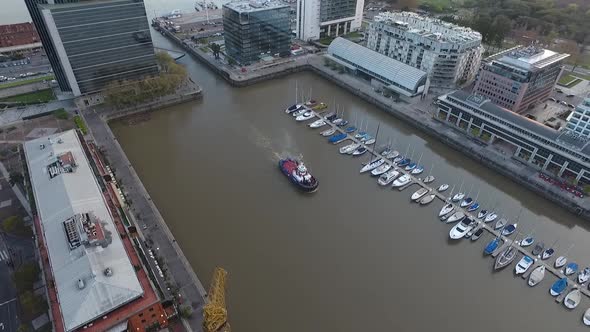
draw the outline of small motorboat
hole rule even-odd
[[[328,129],[324,131],[320,132],[321,135],[325,137],[333,135],[336,131],[336,129],[335,128],[332,128]]]
[[[412,162],[406,166],[405,169],[406,171],[410,171],[414,170],[417,166],[417,164],[413,162]]]
[[[581,300],[581,291],[578,289],[574,289],[567,294],[564,300],[564,305],[569,309],[575,309],[579,304]]]
[[[510,264],[515,258],[518,251],[514,246],[509,246],[508,248],[503,251],[502,252],[496,259],[494,266],[494,270],[498,270],[503,268]]]
[[[472,198],[468,197],[466,198],[460,203],[460,207],[463,208],[467,207],[473,204],[473,202],[474,202]]]
[[[374,144],[376,140],[374,139],[376,138],[371,138],[365,141],[364,142],[365,145],[370,145]]]
[[[589,267],[585,267],[578,275],[578,281],[581,285],[582,284],[586,282],[590,279],[590,269]]]
[[[488,211],[484,209],[485,210],[481,210],[478,214],[477,217],[478,219],[482,219],[487,215]]]
[[[385,156],[387,159],[391,159],[393,160],[398,157],[399,157],[400,153],[397,151],[393,151],[391,152]]]
[[[520,243],[521,247],[527,247],[533,244],[534,240],[534,237],[529,235],[530,236],[525,237]]]
[[[352,143],[350,144],[349,144],[340,148],[339,151],[342,154],[349,154],[351,153],[359,147],[360,147],[360,144],[356,143]]]
[[[517,275],[522,274],[523,274],[531,267],[534,262],[534,260],[530,257],[528,255],[524,255],[517,264],[515,268],[515,272]]]
[[[295,104],[289,107],[285,110],[285,113],[290,114],[297,111],[298,111],[305,107],[301,104]]]
[[[399,164],[402,160],[406,159],[402,156],[398,156],[393,158],[393,163],[397,165],[398,167],[399,165]]]
[[[392,152],[392,149],[390,147],[386,147],[382,149],[380,153],[379,153],[382,157],[387,158],[387,155]]]
[[[368,151],[366,147],[362,146],[360,146],[355,150],[353,151],[352,155],[355,156],[359,156],[367,152]]]
[[[540,265],[532,271],[529,277],[528,284],[529,286],[533,287],[540,283],[544,278],[545,274],[545,267],[544,265]]]
[[[329,106],[326,103],[322,102],[320,102],[320,103],[313,106],[312,109],[317,110],[321,110],[326,108]]]
[[[305,106],[311,107],[316,105],[317,103],[317,101],[313,99],[308,100],[310,101],[305,102]]]
[[[475,232],[480,231],[478,230],[482,229],[482,224],[481,226],[478,222],[477,225],[468,232],[466,234],[464,237],[467,238],[471,238]]]
[[[411,160],[407,158],[405,158],[398,162],[397,166],[400,167],[404,167],[410,164]]]
[[[484,222],[487,223],[494,221],[498,216],[496,213],[492,212],[491,213],[487,213],[489,214],[485,217]]]
[[[481,237],[484,232],[484,228],[482,227],[472,234],[471,239],[472,241],[476,241]]]
[[[431,195],[427,195],[422,198],[419,203],[422,205],[426,205],[432,202],[436,197],[436,195],[434,194],[429,194]]]
[[[569,276],[577,272],[579,267],[577,263],[573,262],[571,262],[567,264],[567,265],[564,272],[566,276]]]
[[[449,187],[449,185],[447,184],[442,184],[437,190],[439,191],[437,192],[442,192],[446,191]]]
[[[439,213],[439,217],[440,217],[444,216],[448,214],[454,210],[454,205],[451,203],[447,203],[449,204],[444,205],[441,209]]]
[[[385,160],[381,158],[379,158],[371,161],[363,166],[360,170],[360,173],[364,173],[372,170],[380,166],[385,163]]]
[[[360,138],[361,143],[362,142],[365,142],[371,139],[373,139],[373,137],[371,135],[367,134],[364,135],[364,136]]]
[[[348,125],[349,123],[349,121],[345,120],[341,121],[341,122],[337,124],[335,124],[339,127],[344,127]]]
[[[538,256],[543,252],[545,247],[543,242],[539,242],[541,243],[537,243],[533,249],[532,252],[533,255]]]
[[[357,132],[359,133],[355,134],[355,138],[357,139],[361,139],[369,135],[367,134],[369,133],[363,132]]]
[[[507,224],[508,220],[504,218],[502,218],[495,224],[494,229],[496,229],[497,230],[502,228]]]
[[[460,193],[455,194],[452,198],[452,202],[458,202],[462,200],[465,196],[465,195],[466,194],[458,192]]]
[[[350,127],[346,127],[345,130],[346,133],[350,134],[356,131],[358,129],[354,126],[348,126]]]
[[[541,258],[542,260],[546,260],[553,256],[553,255],[555,252],[556,251],[552,248],[549,248],[542,252]]]
[[[425,188],[421,188],[419,189],[411,195],[411,199],[412,201],[416,201],[420,200],[423,196],[429,192],[429,190]]]
[[[504,236],[509,236],[515,232],[517,228],[517,223],[513,224],[510,224],[506,226],[502,229],[501,234]]]
[[[400,187],[406,185],[412,181],[411,177],[409,175],[405,174],[394,180],[394,181],[392,185],[393,188]]]
[[[330,112],[326,114],[321,115],[328,121],[331,121],[336,118],[337,118],[337,114],[334,112]]]
[[[500,237],[496,237],[489,242],[484,249],[484,255],[489,255],[493,253],[499,246],[502,242],[502,240]]]
[[[342,121],[345,121],[341,118],[337,118],[333,120],[332,119],[332,123],[336,125],[340,124]]]
[[[385,186],[391,184],[399,174],[399,172],[395,170],[391,170],[381,175],[377,181],[379,185]]]
[[[586,310],[583,316],[583,322],[586,326],[590,326],[590,308]]]
[[[424,171],[424,167],[419,165],[417,165],[412,171],[411,169],[411,174],[415,175],[419,175],[420,174]]]
[[[461,211],[457,211],[446,220],[446,223],[453,223],[462,220],[466,218],[465,214]]]
[[[348,137],[347,135],[343,133],[338,133],[340,134],[336,134],[330,137],[328,140],[330,143],[337,144],[347,139]]]
[[[550,289],[550,294],[555,297],[559,295],[567,288],[568,284],[568,279],[564,277],[554,282]]]
[[[555,268],[560,268],[566,265],[567,262],[567,258],[564,256],[560,256],[555,260],[554,264]]]
[[[456,225],[450,230],[449,235],[450,239],[460,239],[464,237],[469,231],[475,227],[475,221],[468,217],[464,218],[461,222]]]
[[[388,163],[385,163],[380,166],[376,168],[371,171],[372,176],[378,176],[390,170],[392,167],[393,166]]]
[[[318,128],[326,125],[326,124],[325,120],[321,119],[315,121],[310,124],[309,125],[310,128]]]
[[[428,176],[423,179],[423,182],[426,184],[433,182],[435,179],[435,177],[431,175]]]
[[[477,210],[480,206],[478,202],[476,202],[474,203],[467,208],[468,213],[469,212],[473,212]]]
[[[308,112],[310,112],[309,110],[305,108],[303,108],[299,109],[299,110],[292,113],[290,114],[295,118]]]

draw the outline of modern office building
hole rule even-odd
[[[481,44],[482,38],[478,32],[443,21],[409,12],[385,12],[376,16],[368,29],[367,47],[373,50],[411,66],[427,72],[432,86],[443,87],[451,87],[468,83],[474,79],[478,71],[483,51]]]
[[[351,73],[369,81],[375,88],[387,90],[392,94],[396,94],[403,99],[410,97],[414,97],[427,92],[427,73],[381,54],[341,37],[337,37],[330,45],[326,57],[344,67]]]
[[[235,1],[223,5],[223,23],[226,55],[241,64],[249,64],[269,56],[288,56],[290,52],[290,8],[287,4],[274,0],[269,1]]]
[[[488,99],[480,95],[473,95],[463,91],[456,91],[439,97],[437,101],[438,106],[436,118],[448,125],[464,131],[466,135],[474,135],[481,138],[491,144],[501,145],[505,151],[511,151],[512,156],[520,159],[541,170],[549,172],[561,177],[575,179],[582,185],[590,184],[590,145],[588,139],[574,134],[570,130],[557,131],[540,123],[498,106]]]
[[[49,60],[55,76],[61,90],[64,91],[72,91],[56,52],[42,17],[38,4],[46,4],[50,2],[56,4],[75,2],[79,0],[25,0],[25,3],[38,33],[42,44]]]
[[[43,21],[43,31],[48,34],[53,50],[57,56],[60,68],[71,90],[75,96],[98,93],[113,81],[132,80],[159,73],[153,47],[143,0],[94,0],[55,4],[36,4]]]
[[[298,0],[296,14],[296,37],[304,41],[315,40],[326,37],[337,37],[357,30],[361,27],[363,16],[364,0]]]
[[[73,331],[78,329],[109,330],[104,322],[118,323],[128,315],[132,315],[143,306],[131,305],[149,297],[150,290],[144,291],[143,287],[150,287],[147,279],[140,283],[138,270],[133,266],[130,257],[133,246],[117,228],[98,181],[80,139],[75,130],[65,132],[24,142],[24,149],[38,217],[38,236],[43,245],[44,267],[48,261],[51,278],[48,282],[48,288],[55,291],[56,300],[51,301],[50,306],[58,306],[60,315],[52,317],[57,331]],[[110,315],[114,310],[119,310],[117,315]],[[152,295],[154,302],[158,299]],[[132,306],[129,310],[123,309]]]
[[[577,106],[573,112],[569,115],[567,124],[566,125],[566,129],[571,131],[575,134],[583,137],[590,140],[590,98],[586,98],[582,103]]]
[[[482,95],[489,99],[496,104],[517,113],[522,113],[538,104],[547,100],[562,71],[564,60],[570,55],[555,52],[534,46],[517,47],[495,55],[487,59],[483,64],[474,87],[474,93]]]

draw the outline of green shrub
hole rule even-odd
[[[69,114],[68,113],[64,108],[60,108],[53,111],[53,115],[57,118],[59,119],[66,120],[69,118]]]
[[[78,115],[74,116],[74,121],[77,126],[81,131],[83,135],[86,135],[88,132],[87,126],[86,125],[82,118]]]

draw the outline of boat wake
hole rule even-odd
[[[285,132],[284,135],[284,139],[277,141],[280,143],[281,147],[274,146],[272,140],[261,132],[256,126],[250,126],[250,134],[249,136],[251,140],[256,146],[268,151],[268,155],[271,161],[275,163],[282,159],[297,156],[297,160],[303,160],[303,155],[296,146],[296,142],[291,135]]]

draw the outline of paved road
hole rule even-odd
[[[151,244],[151,249],[159,256],[163,257],[170,272],[179,287],[182,298],[191,302],[195,312],[187,321],[192,331],[202,331],[202,308],[205,303],[204,290],[195,275],[180,249],[148,194],[108,126],[98,114],[91,110],[82,112],[97,146],[103,148],[110,163],[111,168],[124,185],[125,194],[132,202],[132,215],[139,214],[141,219],[137,228]],[[148,229],[141,230],[144,223]]]

